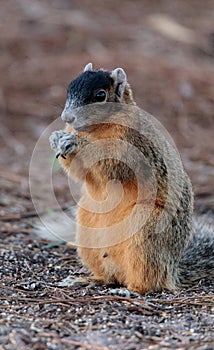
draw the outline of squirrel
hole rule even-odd
[[[121,68],[117,68],[112,71],[102,69],[94,70],[90,62],[81,74],[68,85],[65,107],[61,116],[66,125],[65,130],[54,131],[50,137],[50,144],[64,170],[74,179],[84,182],[85,186],[78,203],[76,216],[77,226],[76,236],[79,257],[92,274],[91,279],[105,284],[116,283],[140,294],[163,289],[174,290],[183,286],[190,286],[196,281],[214,276],[214,237],[212,228],[205,224],[203,233],[193,219],[193,192],[190,180],[184,169],[173,144],[152,120],[150,115],[142,115],[140,108],[136,105],[125,71]]]

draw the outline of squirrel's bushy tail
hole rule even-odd
[[[208,215],[204,215],[194,219],[194,232],[193,236],[184,252],[179,264],[179,281],[182,286],[190,286],[199,280],[206,278],[214,277],[214,219]]]
[[[61,212],[53,212],[48,215],[43,216],[45,217],[40,217],[40,221],[34,227],[34,233],[41,238],[51,241],[57,241],[74,242],[76,234],[76,207],[74,206],[65,212],[59,211]]]

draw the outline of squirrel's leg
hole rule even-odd
[[[100,284],[104,283],[104,279],[100,276],[96,275],[92,275],[90,276],[80,277],[76,279],[77,283],[79,280],[81,284],[81,281],[89,283],[91,283],[91,282],[96,284]]]
[[[100,277],[95,275],[91,275],[91,276],[78,277],[73,280],[73,286],[74,284],[77,285],[86,285],[91,283],[98,284],[103,284],[104,282],[104,280]]]
[[[129,256],[129,263],[126,268],[126,276],[124,284],[130,291],[135,292],[139,294],[143,294],[148,291],[156,290],[160,290],[165,288],[171,290],[176,290],[176,283],[175,279],[173,275],[173,268],[171,271],[170,262],[166,261],[154,251],[149,247],[145,245],[145,250],[141,245],[141,252],[136,249]]]

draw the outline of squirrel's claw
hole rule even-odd
[[[63,154],[57,153],[56,155],[56,159],[60,158],[59,157],[60,155],[63,159],[67,159],[66,158]]]
[[[56,152],[56,157],[58,160],[59,156],[60,156],[65,159],[66,159],[65,155],[68,155],[66,154],[71,153],[76,149],[77,145],[77,136],[78,135],[63,131],[59,130],[61,131],[56,131],[52,133],[49,139],[51,148]]]

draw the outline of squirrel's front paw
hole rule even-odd
[[[61,130],[59,131],[54,131],[51,135],[49,139],[51,148],[56,152],[56,158],[59,158],[57,157],[61,156],[64,158],[68,153],[72,153],[75,149],[76,150],[78,143],[78,135],[73,133],[67,132]]]

